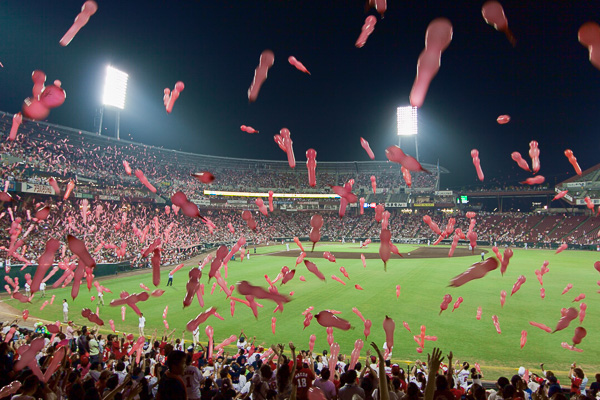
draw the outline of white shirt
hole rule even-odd
[[[183,379],[186,387],[187,395],[188,399],[201,399],[201,393],[200,391],[201,385],[204,381],[205,378],[197,367],[190,365],[185,368],[184,373]]]
[[[462,368],[458,374],[458,382],[460,386],[466,390],[467,390],[468,385],[467,382],[469,375],[469,371]]]
[[[39,289],[42,291],[44,291],[46,288],[46,284],[47,283],[44,282],[40,283]]]
[[[145,317],[141,316],[140,318],[139,316],[139,327],[142,328],[145,326]]]
[[[30,290],[30,285],[27,283],[26,282],[24,286],[26,291],[29,292]]]
[[[63,302],[63,312],[68,312],[69,308],[68,304],[67,302]]]

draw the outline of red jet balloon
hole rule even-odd
[[[482,14],[485,21],[490,25],[494,27],[497,31],[505,33],[505,34],[512,45],[514,46],[516,42],[514,37],[508,26],[508,22],[501,4],[496,1],[488,1],[483,5],[482,10]]]
[[[273,66],[274,62],[274,53],[270,50],[264,50],[261,54],[259,64],[256,68],[254,78],[248,91],[248,98],[250,103],[254,102],[257,98],[262,85],[267,78],[268,70]]]

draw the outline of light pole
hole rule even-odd
[[[401,147],[401,141],[403,136],[412,136],[414,140],[415,145],[416,159],[419,160],[418,149],[418,145],[417,136],[418,130],[417,111],[417,107],[407,106],[397,107],[397,133],[399,140],[399,147]]]
[[[106,70],[106,75],[103,98],[103,106],[101,110],[99,128],[98,134],[101,135],[102,124],[105,107],[110,106],[116,108],[116,137],[118,141],[120,138],[120,110],[124,110],[127,88],[128,74],[109,65]]]

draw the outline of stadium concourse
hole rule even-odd
[[[4,235],[0,258],[4,260],[5,279],[8,283],[24,263],[36,265],[50,239],[58,239],[62,249],[60,267],[64,269],[78,258],[69,250],[66,235],[82,238],[97,264],[117,265],[121,273],[149,266],[141,252],[157,240],[161,239],[161,265],[175,265],[223,244],[231,247],[243,234],[249,246],[309,237],[311,217],[318,212],[325,220],[320,232],[323,240],[378,241],[380,226],[375,220],[373,206],[383,204],[390,213],[389,222],[393,242],[432,243],[438,238],[422,220],[426,213],[440,226],[465,213],[455,204],[454,193],[440,190],[440,174],[449,172],[442,167],[427,164],[431,174],[415,173],[409,189],[397,166],[380,162],[340,163],[319,163],[316,188],[309,188],[303,167],[290,170],[283,162],[213,157],[160,149],[140,144],[120,141],[41,122],[25,121],[15,142],[1,141],[0,152],[7,191],[14,201],[4,203],[0,223]],[[323,390],[327,399],[347,398],[348,389],[362,397],[378,399],[381,387],[388,388],[390,398],[417,399],[434,380],[438,391],[450,390],[453,397],[485,398],[480,372],[468,365],[438,365],[436,351],[428,366],[417,361],[412,372],[391,364],[375,347],[374,355],[349,369],[346,358],[330,359],[290,348],[291,354],[279,346],[264,349],[240,333],[237,344],[239,355],[211,357],[201,343],[185,344],[168,336],[142,339],[143,348],[134,353],[137,337],[104,336],[92,328],[76,328],[64,323],[56,335],[48,331],[49,326],[10,322],[3,326],[0,353],[4,374],[0,374],[0,386],[8,385],[15,379],[23,385],[20,392],[42,398],[154,398],[162,384],[176,373],[185,375],[190,399],[198,392],[202,398],[283,398],[304,379]],[[600,219],[579,209],[577,213],[493,213],[477,211],[478,244],[539,247],[558,247],[562,242],[576,248],[595,248]],[[560,391],[553,375],[533,376],[523,369],[510,380],[498,378],[496,398],[529,397],[543,384]],[[570,190],[565,200],[576,207],[597,188],[598,170],[594,168],[581,177],[557,185],[557,190]],[[367,208],[350,207],[343,219],[338,214],[339,199],[317,196],[332,193],[329,185],[340,185],[354,178],[354,190],[366,199]],[[180,214],[170,201],[171,193],[182,190],[217,228]],[[275,199],[273,212],[266,217],[259,212],[251,192],[262,193],[270,190],[283,195]],[[155,195],[126,173],[122,161],[142,170],[158,190]],[[25,369],[12,371],[17,359],[25,359],[25,344],[33,346],[39,339],[43,350]],[[210,185],[202,184],[190,175],[199,165],[217,177]],[[577,367],[573,373],[573,392],[584,393],[588,378]],[[69,181],[75,184],[72,194],[66,199],[48,183],[53,177],[63,191]],[[257,229],[249,230],[240,213],[245,209],[254,211]],[[13,116],[1,113],[0,130],[6,136]],[[459,217],[456,227],[467,232],[469,220]],[[45,206],[50,214],[45,218],[35,218]],[[306,388],[298,387],[297,398],[306,398]],[[298,193],[318,195],[314,198],[292,197]],[[17,283],[4,289],[19,292]],[[31,284],[25,276],[21,278],[26,287]],[[371,176],[376,176],[376,188],[372,187]],[[587,395],[596,396],[596,385]],[[48,380],[39,368],[52,375]],[[358,387],[353,386],[359,372]]]

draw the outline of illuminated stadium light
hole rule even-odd
[[[103,98],[102,102],[103,106],[101,109],[100,116],[99,129],[98,134],[102,135],[102,126],[105,106],[110,106],[116,108],[115,135],[116,139],[120,139],[120,110],[124,110],[127,88],[128,74],[109,65],[106,69],[106,74]]]
[[[311,198],[334,199],[338,199],[341,197],[335,193],[327,194],[296,193],[274,193],[273,196],[275,198]],[[229,196],[244,197],[268,197],[270,193],[266,192],[242,192],[222,191],[204,190],[203,194],[206,195]]]
[[[407,106],[402,107],[397,107],[397,135],[402,136],[410,136],[418,134],[417,113],[417,107]]]
[[[120,109],[124,109],[127,89],[128,74],[117,69],[109,65],[106,70],[106,76],[103,99],[103,105],[115,107]]]

